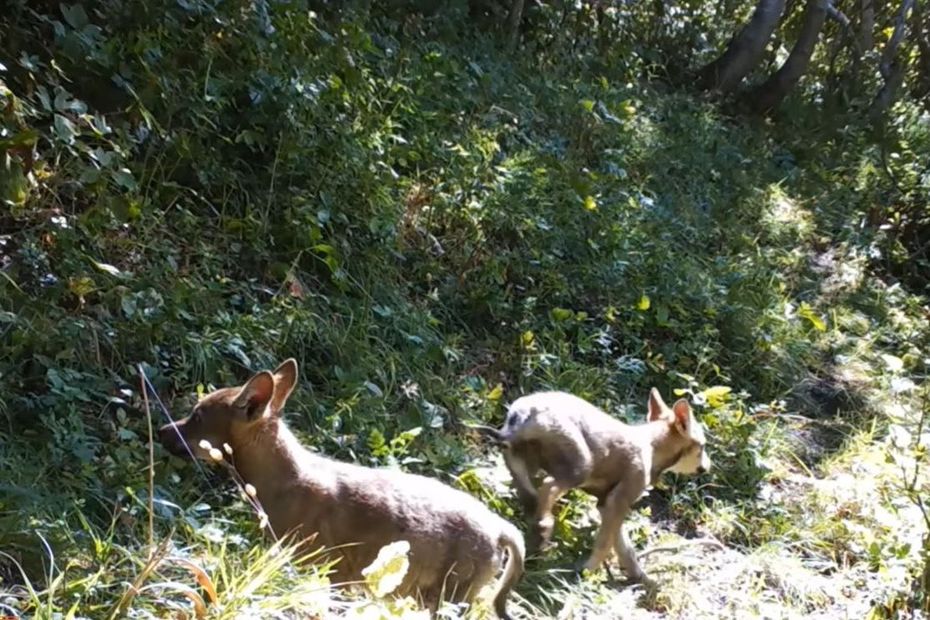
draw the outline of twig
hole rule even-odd
[[[860,42],[855,36],[851,28],[851,21],[845,13],[836,7],[832,2],[827,2],[827,14],[829,18],[837,22],[840,26],[845,36],[849,38],[850,42],[856,53],[857,58],[862,56],[863,52]]]
[[[128,606],[139,592],[141,586],[148,577],[157,567],[160,562],[166,557],[171,538],[170,536],[164,539],[150,554],[149,558],[136,578],[128,587],[121,597],[117,604],[112,610],[109,619],[112,620],[122,615]]]
[[[680,543],[651,547],[645,550],[638,555],[639,560],[655,553],[664,552],[676,552],[689,547],[696,546],[709,546],[721,551],[728,549],[724,544],[714,538],[706,537],[697,539],[689,539]]]
[[[839,420],[822,420],[797,414],[780,413],[769,411],[761,411],[750,416],[755,420],[766,419],[791,420],[804,424],[815,424],[830,427],[843,426],[851,428],[853,424]]]
[[[161,400],[157,392],[149,379],[143,372],[142,376],[145,384],[152,394],[156,403],[160,408],[167,419],[171,424],[172,428],[178,436],[191,459],[204,477],[210,483],[209,477],[207,475],[200,462],[196,457],[185,440],[178,429],[176,424],[167,408]],[[141,372],[142,369],[140,363],[138,367]]]

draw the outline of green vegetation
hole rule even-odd
[[[698,479],[667,477],[630,521],[637,546],[681,545],[645,561],[663,586],[654,598],[595,574],[579,579],[567,570],[592,544],[591,500],[571,493],[560,515],[554,551],[532,560],[514,606],[517,617],[901,617],[930,605],[930,548],[926,466],[930,201],[927,15],[904,3],[907,36],[892,49],[900,7],[881,5],[872,16],[874,43],[858,58],[838,21],[828,21],[805,74],[775,108],[758,103],[766,71],[781,62],[810,10],[791,7],[743,90],[719,87],[714,97],[695,90],[693,78],[753,10],[747,3],[620,4],[527,3],[511,52],[505,8],[494,2],[319,3],[282,1],[104,0],[63,4],[18,0],[0,16],[0,553],[0,612],[40,618],[318,616],[402,617],[402,605],[368,604],[326,588],[325,566],[298,567],[289,550],[262,541],[254,514],[222,471],[180,462],[154,445],[154,495],[149,499],[149,427],[167,421],[152,392],[142,398],[140,367],[175,418],[187,414],[195,392],[236,382],[293,355],[304,373],[287,419],[305,441],[334,458],[425,473],[465,488],[517,523],[523,520],[496,454],[467,426],[500,423],[506,404],[530,389],[569,390],[631,421],[641,419],[649,387],[689,394],[708,430],[716,471]],[[725,551],[682,542],[696,535],[715,536]],[[904,82],[886,105],[876,98],[896,75]]]

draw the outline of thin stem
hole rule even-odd
[[[148,429],[149,459],[148,476],[149,489],[148,504],[148,544],[150,553],[154,551],[154,451],[153,428],[147,390],[143,370],[140,363],[138,369],[140,376],[140,382],[146,414]]]

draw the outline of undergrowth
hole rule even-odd
[[[163,617],[166,613],[227,615],[350,612],[326,588],[325,566],[293,571],[288,554],[260,542],[253,514],[221,474],[173,460],[156,445],[152,509],[148,499],[148,424],[136,368],[140,365],[168,408],[151,407],[155,425],[186,414],[195,392],[229,384],[292,355],[304,370],[288,419],[305,441],[335,458],[426,473],[467,489],[515,522],[523,518],[467,423],[499,424],[506,403],[537,387],[570,390],[632,422],[641,419],[649,386],[691,397],[707,427],[717,471],[699,480],[666,480],[632,519],[634,543],[653,543],[666,525],[687,536],[705,532],[753,559],[779,549],[821,576],[864,566],[869,575],[901,570],[887,596],[868,609],[889,616],[926,602],[906,589],[917,564],[917,543],[895,529],[927,483],[909,474],[926,456],[912,445],[882,444],[896,427],[911,433],[928,361],[925,299],[885,276],[902,259],[893,236],[861,224],[893,191],[867,127],[819,129],[799,113],[773,127],[725,117],[713,103],[641,79],[636,56],[610,65],[557,44],[508,55],[491,34],[451,26],[456,17],[358,13],[325,20],[294,2],[260,3],[124,2],[78,4],[18,3],[0,19],[0,199],[0,412],[1,610],[38,617]],[[579,583],[564,570],[591,545],[590,502],[576,493],[560,513],[554,554],[534,560],[519,592],[522,617],[610,605],[615,591],[599,580]],[[895,173],[909,175],[930,146],[925,118],[902,109]],[[837,474],[868,477],[875,494],[841,498],[811,482]],[[673,577],[671,589],[643,609],[680,616],[697,599]],[[770,596],[779,568],[764,574],[735,573],[734,579]],[[784,589],[784,605],[823,607]]]

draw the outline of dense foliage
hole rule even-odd
[[[119,598],[145,565],[149,424],[163,424],[165,411],[141,398],[140,370],[176,416],[184,415],[195,389],[229,384],[292,355],[303,373],[289,419],[307,441],[333,457],[424,472],[466,486],[510,518],[521,518],[513,502],[475,472],[484,448],[466,430],[469,423],[499,423],[505,403],[537,387],[565,388],[636,421],[650,386],[692,395],[710,431],[719,468],[712,485],[677,482],[669,517],[749,550],[786,539],[799,556],[884,570],[901,565],[908,576],[875,609],[889,611],[927,603],[907,590],[917,552],[885,529],[800,525],[805,511],[759,498],[760,489],[785,477],[777,461],[812,472],[847,439],[915,419],[889,420],[880,402],[918,403],[930,354],[927,322],[930,126],[924,90],[927,20],[916,5],[904,12],[911,35],[896,52],[901,86],[884,109],[874,102],[889,78],[880,58],[894,37],[899,7],[876,3],[873,50],[849,43],[850,27],[829,19],[803,76],[776,108],[755,105],[768,73],[783,61],[807,13],[789,7],[752,74],[731,92],[698,93],[698,78],[754,9],[748,3],[527,3],[513,36],[504,24],[514,7],[482,2],[305,3],[300,1],[110,0],[63,3],[20,1],[0,15],[0,402],[5,427],[0,440],[0,579],[39,591],[0,603],[87,616],[164,607]],[[246,600],[254,593],[231,577],[261,551],[245,541],[254,535],[247,510],[222,495],[223,479],[171,460],[156,446],[154,521],[157,538],[226,569],[219,581]],[[920,503],[922,451],[911,453],[895,491]],[[778,418],[787,411],[834,430],[800,442]],[[559,611],[529,578],[523,596],[549,612]],[[572,557],[591,542],[562,529]],[[577,496],[561,518],[583,519]]]

